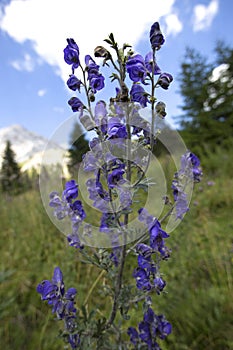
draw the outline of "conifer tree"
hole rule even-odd
[[[207,151],[213,151],[219,146],[224,148],[228,148],[232,146],[231,136],[233,133],[233,86],[232,82],[233,74],[233,49],[229,48],[223,42],[218,42],[214,50],[216,57],[214,61],[209,64],[206,57],[194,49],[187,48],[183,63],[181,64],[180,83],[180,91],[183,98],[183,102],[182,106],[183,114],[179,117],[181,126],[181,133],[188,146],[197,153],[201,153]]]
[[[82,128],[79,123],[76,122],[72,131],[70,140],[71,144],[71,145],[68,152],[69,152],[69,165],[68,163],[69,170],[72,174],[75,173],[79,165],[82,161],[83,156],[89,149],[89,144],[85,137],[85,134],[83,134]]]
[[[12,149],[10,141],[7,141],[5,150],[3,154],[3,159],[0,173],[1,187],[2,191],[8,193],[15,194],[19,192],[22,186],[21,179],[21,175],[20,168],[18,164],[15,159],[15,154],[13,150]]]

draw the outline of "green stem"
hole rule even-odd
[[[153,53],[152,70],[152,77],[151,94],[151,114],[152,118],[151,123],[151,130],[150,145],[151,151],[153,154],[154,142],[154,138],[155,120],[155,100],[156,102],[155,95],[155,82],[154,78],[155,66],[155,49],[153,49]]]
[[[103,270],[102,271],[98,276],[92,285],[87,295],[87,297],[86,297],[83,305],[85,306],[87,304],[88,300],[94,289],[98,283],[99,281],[106,272],[107,271]]]

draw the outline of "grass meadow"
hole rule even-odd
[[[173,332],[162,346],[163,350],[233,350],[233,276],[232,272],[233,262],[233,221],[232,217],[233,199],[233,164],[231,155],[220,151],[201,158],[204,174],[203,181],[195,187],[190,210],[176,230],[172,232],[167,244],[172,250],[171,259],[161,265],[161,269],[167,282],[166,293],[154,297],[155,312],[164,313],[173,326]],[[42,205],[39,192],[33,190],[10,199],[1,195],[0,202],[0,338],[1,349],[8,350],[63,350],[63,343],[58,337],[59,323],[54,321],[49,306],[42,302],[36,291],[36,285],[44,279],[51,279],[54,266],[60,266],[64,274],[65,283],[67,287],[75,286],[78,290],[77,305],[83,303],[100,273],[95,267],[81,263],[79,252],[67,245],[65,238],[51,222]],[[96,287],[89,296],[90,304],[96,306],[100,315],[109,309],[109,302],[98,293]],[[132,310],[132,322],[138,322],[141,316],[141,308]],[[126,263],[129,268],[126,272],[131,279],[130,267],[137,264],[133,260]],[[97,286],[105,283],[105,276],[98,279]],[[214,185],[208,182],[214,180]]]

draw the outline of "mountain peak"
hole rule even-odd
[[[16,155],[16,161],[21,164],[28,160],[32,158],[35,154],[42,153],[45,149],[47,147],[48,141],[47,139],[39,135],[28,130],[20,124],[15,124],[10,126],[6,127],[0,129],[0,159],[2,155],[6,146],[6,141],[10,141],[12,148]],[[54,149],[63,150],[59,145],[54,143],[49,146]],[[0,161],[1,164],[1,158]]]

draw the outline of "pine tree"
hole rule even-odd
[[[20,190],[22,186],[21,179],[21,175],[20,168],[15,159],[15,154],[11,147],[11,145],[10,141],[6,141],[6,147],[3,155],[3,159],[0,173],[1,187],[2,191],[5,192],[12,194],[17,194]]]
[[[185,141],[190,148],[198,153],[215,150],[217,146],[225,147],[229,147],[231,143],[231,136],[233,132],[233,107],[233,86],[232,82],[233,72],[233,50],[225,46],[222,42],[218,42],[215,48],[216,60],[212,63],[208,63],[206,58],[197,51],[191,49],[187,49],[181,68],[180,81],[180,91],[183,98],[183,104],[182,106],[183,114],[179,117],[181,126],[181,133]],[[216,75],[217,70],[221,73]]]
[[[71,174],[74,174],[75,172],[78,168],[80,163],[82,162],[83,156],[89,149],[89,144],[85,137],[85,133],[84,135],[83,132],[82,128],[79,123],[76,122],[72,131],[70,139],[71,146],[69,149],[69,162],[68,167]]]

